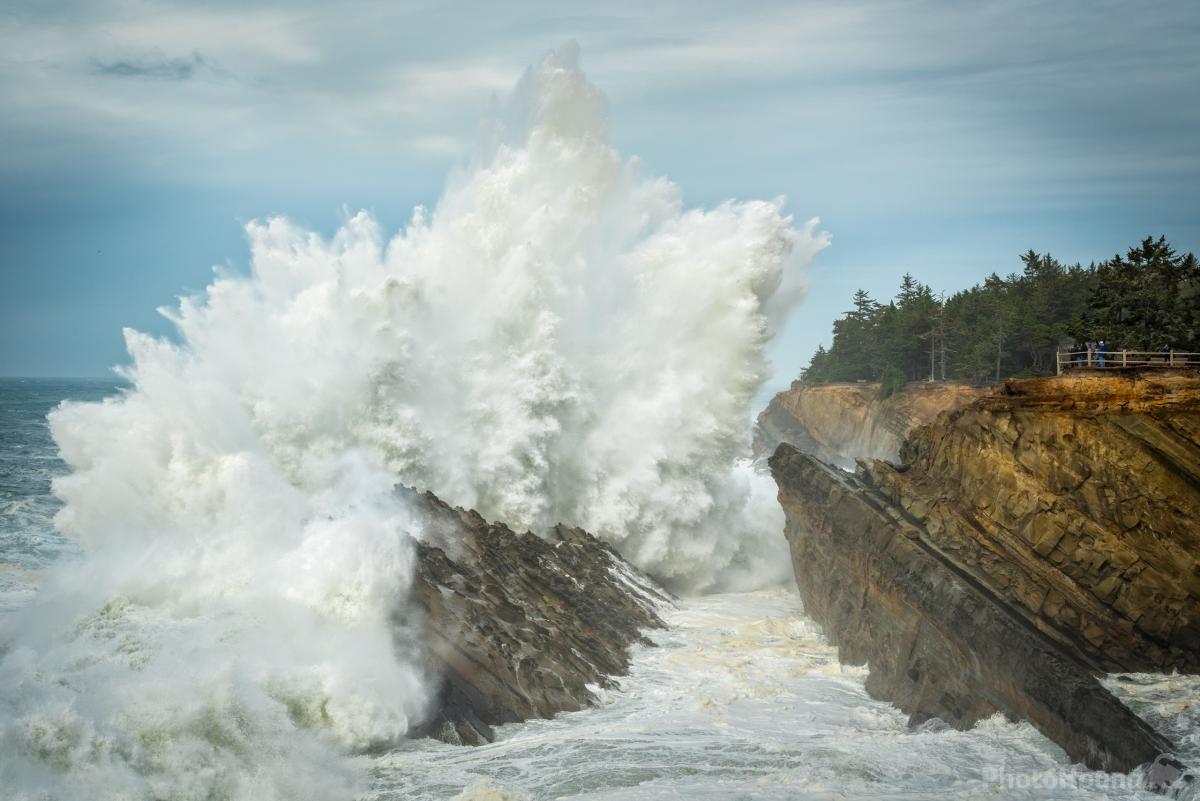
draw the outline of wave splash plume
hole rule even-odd
[[[504,112],[487,125],[477,159],[453,175],[432,214],[418,208],[406,230],[388,241],[367,213],[354,214],[329,241],[279,218],[248,225],[253,267],[249,276],[223,275],[172,313],[180,345],[127,331],[132,389],[101,404],[66,404],[50,415],[53,434],[72,473],[54,484],[65,505],[56,524],[81,543],[85,557],[51,570],[35,603],[4,621],[0,636],[0,783],[25,798],[316,799],[346,796],[361,788],[361,753],[397,740],[421,714],[428,690],[414,637],[393,629],[389,615],[407,591],[420,524],[392,488],[402,481],[522,530],[564,522],[593,531],[653,575],[683,590],[752,587],[787,567],[774,485],[745,462],[751,401],[767,374],[763,347],[802,293],[798,268],[828,243],[813,221],[797,228],[778,202],[725,203],[712,210],[684,210],[678,189],[667,180],[645,177],[607,143],[604,99],[578,69],[576,48],[569,44],[526,73]]]

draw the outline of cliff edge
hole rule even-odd
[[[781,442],[786,442],[831,464],[853,470],[856,458],[896,460],[905,437],[914,428],[931,422],[942,412],[962,407],[984,394],[986,390],[953,383],[909,383],[902,392],[880,399],[880,385],[876,383],[810,385],[794,382],[789,389],[777,394],[758,417],[754,437],[755,456],[769,456]]]
[[[769,460],[787,518],[787,535],[805,608],[824,627],[847,661],[871,664],[868,689],[912,714],[915,721],[935,715],[960,728],[996,711],[1030,721],[1077,760],[1095,768],[1128,771],[1170,747],[1098,684],[1094,675],[1115,670],[1196,672],[1200,663],[1200,377],[1164,374],[1015,380],[913,432],[900,450],[901,464],[869,460],[852,476],[784,444]]]

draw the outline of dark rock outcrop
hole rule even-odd
[[[780,443],[786,442],[829,463],[851,469],[858,458],[896,459],[905,436],[915,427],[932,422],[941,412],[960,408],[982,395],[986,390],[953,383],[911,383],[903,391],[888,398],[879,398],[880,385],[876,383],[810,385],[794,382],[789,389],[776,395],[758,417],[754,435],[755,456],[769,456]]]
[[[442,687],[424,723],[413,732],[414,736],[428,735],[452,743],[477,744],[493,739],[492,726],[584,708],[595,700],[590,686],[605,688],[628,669],[630,645],[649,642],[642,631],[663,626],[657,612],[670,598],[608,546],[582,530],[558,525],[545,540],[530,533],[517,534],[502,524],[489,523],[474,511],[452,508],[430,494],[412,494],[414,504],[426,520],[427,541],[417,545],[418,565],[413,592],[420,619],[396,621],[399,626],[419,628],[426,644],[431,674],[441,677]]]
[[[1143,377],[1096,376],[1010,382],[997,391],[914,432],[900,451],[904,463],[864,462],[853,476],[782,444],[770,460],[788,520],[787,535],[805,608],[826,630],[849,662],[870,664],[869,691],[894,702],[917,720],[934,715],[962,728],[997,710],[1030,721],[1076,759],[1096,768],[1126,771],[1168,750],[1168,744],[1112,697],[1093,676],[1112,670],[1198,670],[1200,661],[1200,379],[1189,375]]]

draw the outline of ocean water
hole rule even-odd
[[[46,415],[64,400],[97,401],[117,393],[126,385],[117,379],[0,378],[0,612],[11,610],[28,599],[36,584],[37,573],[56,560],[78,553],[75,544],[55,529],[52,518],[63,504],[51,493],[51,480],[67,473],[67,467],[59,457],[47,423]]]
[[[722,593],[681,600],[663,612],[670,628],[652,634],[655,646],[637,648],[631,673],[620,680],[620,689],[603,691],[597,708],[499,728],[498,742],[478,748],[454,747],[430,740],[407,741],[385,753],[354,759],[368,778],[353,794],[364,801],[587,799],[591,801],[693,799],[1147,799],[1159,797],[1139,788],[1140,777],[1097,773],[1069,764],[1060,750],[1030,726],[992,719],[965,733],[930,725],[911,731],[899,711],[865,695],[863,668],[841,666],[816,626],[805,617],[794,589],[777,588],[745,593]],[[77,559],[79,549],[54,529],[52,517],[61,504],[51,495],[50,481],[67,472],[46,429],[45,414],[63,399],[94,401],[121,391],[117,382],[0,379],[0,463],[3,467],[0,562],[4,564],[4,616],[33,600],[42,570],[57,561]],[[1112,689],[1179,745],[1179,756],[1200,765],[1200,678],[1138,675],[1110,678]],[[197,791],[185,768],[157,785],[154,795],[117,792],[100,798],[236,798]],[[51,794],[20,797],[58,800]],[[334,791],[322,798],[349,798]]]
[[[817,627],[805,617],[793,589],[780,589],[689,598],[665,615],[671,628],[653,635],[657,647],[639,649],[632,671],[598,708],[500,728],[498,742],[476,748],[458,748],[431,741],[415,741],[375,761],[372,801],[431,800],[571,799],[593,801],[726,801],[742,799],[790,801],[964,799],[1161,799],[1140,787],[1140,775],[1103,774],[1069,764],[1062,751],[1026,723],[1012,724],[997,716],[964,733],[931,724],[912,731],[900,711],[865,694],[866,669],[841,666]],[[1112,682],[1125,699],[1182,746],[1180,754],[1195,763],[1200,754],[1200,679],[1141,675]]]

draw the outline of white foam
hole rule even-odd
[[[223,275],[173,312],[178,344],[127,331],[132,389],[103,403],[66,404],[51,415],[52,432],[71,473],[53,484],[64,505],[55,522],[81,544],[85,557],[51,570],[36,602],[3,623],[0,704],[0,785],[17,798],[334,798],[354,791],[363,767],[350,753],[396,740],[420,712],[426,693],[410,637],[390,631],[387,616],[408,590],[417,525],[391,488],[399,480],[522,529],[570,522],[603,536],[642,567],[684,589],[753,585],[784,572],[782,520],[770,481],[739,460],[748,445],[749,404],[768,373],[762,347],[801,294],[800,266],[828,243],[813,221],[796,229],[777,199],[686,211],[674,184],[648,175],[608,145],[605,100],[578,69],[576,48],[567,45],[527,72],[501,117],[487,125],[478,157],[453,176],[433,213],[418,209],[406,230],[389,240],[367,213],[354,214],[329,241],[278,217],[249,225],[251,275]]]
[[[663,613],[672,628],[651,633],[658,647],[635,650],[629,675],[620,679],[621,689],[606,691],[601,708],[558,715],[552,720],[500,726],[496,743],[461,750],[428,741],[414,741],[378,759],[370,801],[429,801],[452,797],[464,788],[486,788],[520,797],[607,801],[754,799],[760,801],[875,799],[882,801],[933,801],[941,799],[1147,801],[1163,797],[1142,788],[1142,774],[1106,774],[1070,764],[1062,751],[1027,722],[1012,724],[999,714],[964,732],[930,724],[910,730],[905,713],[866,694],[867,669],[839,665],[836,651],[804,615],[795,592],[781,589],[684,599]],[[1120,683],[1149,722],[1175,739],[1185,764],[1200,762],[1196,733],[1198,679],[1194,677],[1136,676]]]

